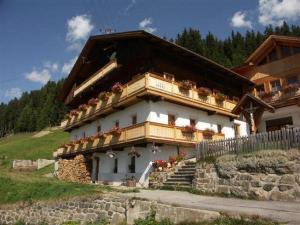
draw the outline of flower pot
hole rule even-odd
[[[129,187],[136,187],[136,181],[134,180],[127,180],[126,182],[126,186]]]

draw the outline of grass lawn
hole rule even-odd
[[[69,137],[68,133],[60,131],[54,131],[44,137],[34,138],[32,133],[13,135],[9,137],[0,139],[0,204],[14,203],[20,201],[28,201],[52,199],[80,195],[102,193],[100,192],[112,190],[110,189],[112,188],[95,185],[83,184],[78,184],[60,181],[55,178],[48,178],[43,175],[53,172],[53,164],[40,170],[32,172],[16,172],[11,169],[13,159],[30,159],[34,160],[40,158],[52,159],[52,152],[62,143],[66,142]],[[2,160],[1,158],[6,158]]]

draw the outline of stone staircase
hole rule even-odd
[[[186,161],[183,165],[178,168],[173,174],[169,175],[167,179],[163,184],[165,186],[180,187],[187,188],[191,188],[192,186],[192,181],[194,177],[196,169],[196,163],[191,161]]]

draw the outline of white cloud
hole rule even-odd
[[[6,90],[5,95],[5,97],[10,98],[8,99],[20,98],[22,94],[22,90],[20,88],[14,87],[16,88],[12,88],[8,90]]]
[[[300,0],[259,0],[259,15],[258,19],[259,23],[265,26],[266,25],[281,25],[285,21],[294,21],[300,18]]]
[[[91,32],[94,28],[94,26],[91,22],[91,21],[90,17],[84,14],[83,15],[79,15],[73,17],[67,21],[67,29],[66,40],[69,44],[68,49],[71,50],[77,50],[77,51],[81,50],[82,46],[82,42],[86,40]]]
[[[127,14],[131,9],[132,8],[133,8],[136,3],[136,0],[131,0],[130,2],[124,10],[124,13]]]
[[[72,68],[76,61],[77,57],[74,57],[74,58],[70,60],[66,63],[63,64],[62,69],[61,71],[63,75],[68,75],[70,72]]]
[[[246,19],[247,13],[248,12],[239,11],[235,13],[231,19],[231,26],[238,28],[252,28],[252,23],[251,21]]]
[[[139,29],[141,29],[147,31],[147,32],[152,33],[156,31],[157,29],[155,27],[151,27],[151,26],[153,23],[153,21],[151,17],[150,17],[143,19],[139,24]]]
[[[26,73],[25,75],[26,79],[31,81],[33,82],[42,83],[40,84],[45,84],[50,80],[51,76],[51,74],[49,70],[47,69],[38,70],[34,68],[30,73]]]
[[[59,67],[58,63],[53,63],[49,61],[45,61],[47,62],[44,62],[43,66],[47,69],[48,69],[52,72],[57,72],[59,68]]]

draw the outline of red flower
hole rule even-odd
[[[121,83],[117,82],[112,86],[112,88],[111,89],[113,93],[117,94],[122,93],[123,89],[123,85]]]

